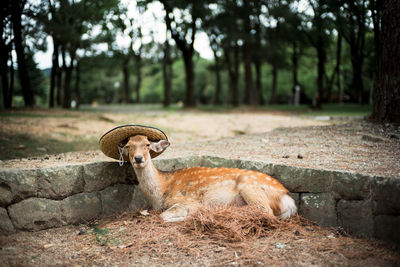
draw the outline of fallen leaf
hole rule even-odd
[[[144,216],[148,216],[149,214],[148,210],[143,210],[139,212],[141,213],[140,214]]]

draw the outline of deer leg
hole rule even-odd
[[[249,184],[244,181],[239,181],[238,186],[240,196],[243,198],[248,205],[255,205],[262,208],[270,215],[274,217],[280,214],[280,207],[279,202],[282,193],[277,191],[272,188],[268,187],[266,188],[261,185],[257,185]]]
[[[197,210],[200,204],[194,201],[189,201],[191,202],[177,203],[175,204],[163,212],[162,212],[161,216],[165,222],[176,222],[185,220],[188,216]]]

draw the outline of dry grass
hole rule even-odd
[[[183,229],[185,233],[197,235],[203,235],[214,240],[222,240],[228,242],[242,242],[248,239],[268,236],[269,233],[279,225],[277,220],[264,212],[261,208],[254,206],[241,207],[229,206],[226,207],[220,206],[218,207],[204,207],[187,219],[183,224]]]
[[[142,215],[138,212],[123,213],[85,225],[64,227],[29,233],[19,233],[6,237],[0,237],[0,250],[1,266],[64,266],[68,265],[123,266],[223,266],[231,265],[246,266],[284,265],[321,266],[395,266],[400,260],[399,250],[391,244],[365,239],[343,236],[335,229],[322,228],[300,217],[277,221],[268,217],[256,207],[244,206],[246,207],[228,207],[204,208],[182,223],[164,223],[158,213],[152,212],[148,215]]]

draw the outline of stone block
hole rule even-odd
[[[158,159],[154,160],[154,165],[159,169],[163,171],[171,171],[190,167],[201,166],[202,160],[203,159],[199,156],[194,156],[190,157],[175,158],[165,159]]]
[[[300,194],[298,193],[289,193],[289,194],[294,200],[297,207],[299,207],[300,203]]]
[[[74,224],[78,223],[82,223],[92,219],[99,218],[102,212],[102,205],[101,200],[100,193],[96,192],[92,192],[88,193],[80,193],[69,197],[62,200],[60,205],[62,212],[62,217],[65,222]]]
[[[331,194],[327,193],[303,193],[301,195],[299,209],[299,213],[308,219],[326,227],[337,226],[337,220],[335,200]]]
[[[111,185],[119,183],[127,184],[125,183],[131,183],[132,169],[131,165],[129,163],[125,163],[123,166],[119,166],[118,162],[97,162],[93,163],[87,164],[83,166],[83,178],[85,183],[84,188],[84,192],[100,191]]]
[[[133,190],[132,199],[130,204],[129,205],[129,210],[135,211],[140,210],[152,208],[150,203],[147,199],[145,195],[142,191],[139,186],[135,186]]]
[[[252,170],[262,172],[267,174],[273,176],[274,172],[274,165],[271,163],[266,162],[262,161],[252,160],[236,160],[236,167],[242,169]]]
[[[369,176],[352,173],[344,172],[332,172],[333,177],[332,184],[332,190],[334,195],[337,199],[354,200],[361,200],[369,198],[371,194],[371,177]]]
[[[238,167],[237,164],[238,163],[236,160],[223,158],[221,157],[207,156],[203,156],[201,162],[201,166],[208,167],[213,167],[213,168],[217,167],[221,167],[234,168]]]
[[[127,185],[119,184],[107,188],[100,192],[102,207],[102,214],[106,216],[117,212],[121,212],[129,210],[130,204],[132,200],[133,192],[135,185]]]
[[[376,205],[374,213],[378,215],[387,215],[400,216],[400,203],[399,199],[400,193],[400,179],[396,177],[374,177],[371,184],[372,194],[372,198],[376,201]]]
[[[0,208],[0,235],[8,235],[15,232],[15,229],[8,215],[8,213],[6,209],[4,208]]]
[[[37,196],[38,186],[37,188],[37,183],[38,169],[2,169],[0,172],[0,194],[0,205],[3,207],[7,206],[12,203],[16,202],[29,197]]]
[[[372,206],[370,201],[355,201],[339,200],[337,207],[338,217],[338,221],[339,225],[343,227],[345,231],[356,235],[369,237],[373,237],[374,227],[374,223],[372,211]]]
[[[294,192],[311,192],[313,193],[328,192],[331,187],[332,181],[332,173],[329,171],[289,166],[281,165],[274,165],[274,177],[284,185],[289,191]]]
[[[400,244],[400,216],[393,216],[379,215],[375,217],[375,232],[374,236],[377,238],[394,242]]]
[[[15,228],[22,230],[39,230],[54,227],[60,226],[66,223],[61,219],[60,201],[46,199],[40,198],[29,198],[8,207],[8,212],[11,219]]]
[[[11,203],[13,203],[12,202],[14,198],[14,194],[12,193],[10,185],[3,183],[5,184],[0,184],[0,207],[5,207]]]
[[[50,168],[44,168],[38,170],[38,175],[37,179],[38,191],[37,197],[43,198],[56,199],[62,199],[68,196],[78,193],[83,192],[84,188],[84,182],[82,173],[83,171],[83,166],[79,165],[70,165],[68,166],[62,166]]]

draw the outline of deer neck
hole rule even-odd
[[[162,177],[151,161],[150,161],[142,168],[134,168],[135,173],[137,178],[139,182],[139,186],[150,202],[152,206],[152,208],[158,210],[163,208],[163,196],[164,192],[163,188],[164,184]]]

